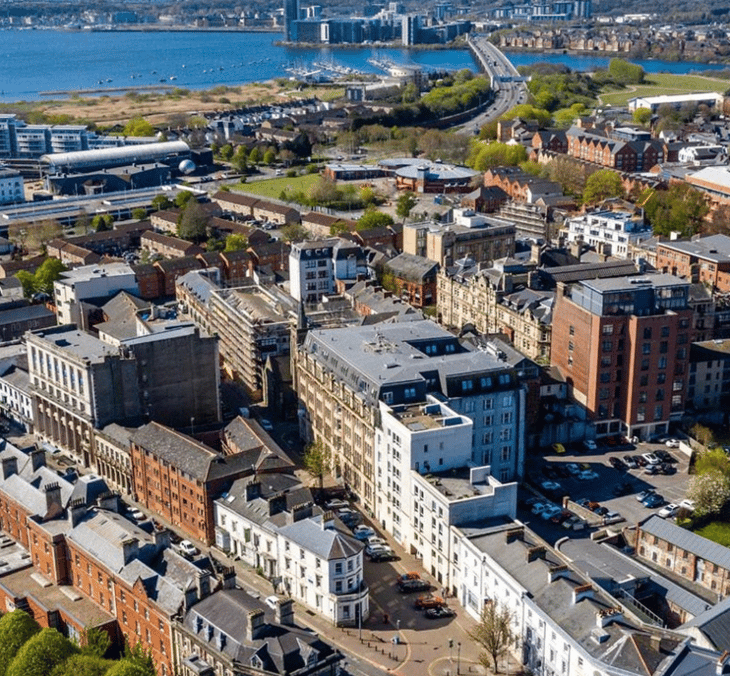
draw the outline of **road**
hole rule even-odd
[[[517,70],[505,55],[485,37],[476,35],[470,38],[469,42],[484,70],[490,77],[492,88],[496,94],[493,102],[487,109],[457,131],[457,133],[472,135],[476,132],[485,124],[497,119],[514,107],[527,101],[528,93],[526,84],[522,80],[514,79],[521,77]]]

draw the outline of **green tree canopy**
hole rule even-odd
[[[67,639],[55,629],[49,628],[44,628],[24,643],[10,664],[6,672],[6,676],[48,676],[60,664],[79,651],[78,647]]]
[[[650,108],[641,107],[633,110],[632,116],[634,123],[644,126],[650,122],[652,116],[652,112]]]
[[[271,149],[267,149],[263,156],[263,163],[270,166],[276,161],[276,151],[270,148]]]
[[[67,267],[58,259],[54,258],[48,258],[39,266],[34,275],[34,284],[36,292],[53,293],[53,283],[59,279],[62,272],[66,271]]]
[[[361,218],[357,221],[357,230],[364,230],[392,225],[394,222],[393,218],[388,214],[373,209],[365,212]]]
[[[40,631],[40,627],[29,614],[21,610],[14,610],[0,617],[0,676],[4,676],[9,666],[22,646],[32,637]]]
[[[197,200],[191,200],[180,215],[178,222],[177,231],[179,237],[190,241],[199,242],[207,238],[207,227],[209,219],[205,210]]]
[[[396,213],[398,217],[405,220],[410,214],[412,210],[417,204],[417,199],[413,193],[409,191],[407,191],[398,196],[396,203]]]
[[[641,195],[639,202],[644,207],[646,216],[651,224],[655,235],[669,236],[671,232],[676,231],[683,237],[688,237],[698,232],[709,210],[709,206],[705,197],[702,193],[686,183],[672,185],[666,190],[647,190]]]
[[[248,240],[245,235],[234,233],[226,236],[224,252],[228,252],[241,250],[245,250],[248,246]]]
[[[541,127],[549,124],[551,120],[551,116],[550,112],[541,108],[528,104],[519,104],[510,110],[502,116],[502,119],[511,120],[518,117],[524,120],[535,120]]]
[[[179,208],[183,208],[187,206],[190,201],[194,199],[194,194],[190,191],[184,190],[177,194],[174,201],[175,205]]]
[[[711,470],[704,473],[691,477],[687,497],[695,502],[695,515],[700,516],[719,514],[730,498],[730,478],[719,470]]]
[[[480,663],[489,670],[499,673],[498,662],[499,658],[506,653],[514,642],[516,638],[511,625],[512,618],[509,609],[493,600],[485,605],[482,611],[479,622],[473,629],[468,632],[470,636],[484,652],[480,656]]]
[[[292,223],[281,228],[280,230],[285,241],[290,242],[297,242],[307,240],[310,236],[309,232],[303,225],[296,223]]]
[[[141,207],[142,208],[135,208],[132,212],[132,217],[137,220],[141,220],[145,219],[147,215],[147,211],[145,208]]]
[[[694,467],[696,474],[701,475],[714,472],[718,472],[730,478],[730,457],[726,454],[722,448],[713,448],[715,449],[706,450],[700,453],[696,459]]]
[[[645,74],[644,70],[640,65],[634,64],[619,58],[610,59],[608,71],[612,78],[619,84],[640,84],[644,82]]]
[[[331,463],[331,454],[327,446],[321,440],[317,440],[310,443],[305,449],[303,458],[305,470],[314,478],[318,479],[320,492],[323,488],[324,475],[330,471]]]
[[[250,164],[257,165],[261,160],[261,152],[258,147],[254,147],[250,152],[248,159]]]
[[[586,204],[594,204],[608,198],[625,196],[625,192],[620,175],[616,172],[609,169],[603,169],[594,173],[588,177],[583,195],[583,202]]]
[[[478,171],[484,171],[491,167],[502,166],[515,166],[519,165],[527,160],[527,152],[524,146],[518,144],[514,145],[497,142],[485,143],[477,141],[473,141],[469,156],[467,160],[467,165]]]
[[[152,199],[152,206],[157,210],[167,209],[171,207],[172,203],[169,199],[166,194],[161,194]]]
[[[154,136],[155,130],[152,124],[141,116],[135,116],[129,120],[123,129],[123,134],[126,136],[147,137]]]
[[[105,659],[96,655],[80,654],[75,654],[56,666],[50,676],[105,676],[109,670],[115,663],[114,661]]]

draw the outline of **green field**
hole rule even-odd
[[[699,535],[719,544],[727,547],[730,546],[730,524],[728,523],[715,521],[694,532]]]
[[[235,184],[230,186],[234,190],[267,198],[279,199],[280,195],[283,190],[290,192],[302,191],[307,193],[311,186],[317,183],[320,179],[320,174],[307,174],[295,177],[282,177],[244,183]]]
[[[600,100],[605,104],[609,104],[613,106],[625,106],[629,99],[641,96],[669,95],[715,91],[722,93],[730,87],[730,81],[726,79],[713,78],[696,75],[680,75],[661,73],[654,73],[646,75],[646,82],[641,85],[630,86],[625,89],[600,93]]]

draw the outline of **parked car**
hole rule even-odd
[[[559,506],[551,504],[547,506],[545,510],[540,514],[541,519],[548,521],[560,514],[562,510]]]
[[[608,513],[609,515],[610,511],[607,507],[603,506],[599,506],[598,508],[593,511],[600,516],[605,517]]]
[[[550,522],[557,524],[561,524],[573,516],[571,512],[567,510],[561,510],[558,514],[550,518]]]
[[[643,457],[643,455],[635,455],[633,456],[635,461],[639,467],[646,467],[648,463],[647,462],[646,458]]]
[[[626,480],[617,484],[613,487],[612,492],[614,496],[619,497],[633,493],[633,486],[631,482]]]
[[[583,443],[584,448],[588,451],[595,452],[598,448],[597,443],[593,440],[584,440]]]
[[[636,469],[638,466],[634,458],[634,456],[630,455],[624,455],[623,460],[626,465],[629,469]]]
[[[371,556],[370,559],[372,563],[397,561],[399,558],[395,552],[391,549],[386,549],[385,551],[376,553]]]
[[[622,521],[623,519],[622,515],[619,512],[610,510],[603,514],[604,523],[607,524],[616,523]]]
[[[405,594],[408,593],[428,591],[430,589],[430,585],[426,582],[420,579],[418,580],[410,580],[404,582],[398,586],[400,592]]]
[[[609,462],[611,466],[618,470],[624,471],[624,470],[628,469],[627,465],[618,457],[613,456],[609,458]]]
[[[329,501],[325,503],[325,508],[329,510],[335,510],[347,508],[349,507],[349,503],[343,500],[338,499],[334,499]]]
[[[679,505],[672,503],[670,503],[661,508],[657,513],[657,515],[663,518],[667,518],[674,517],[679,509]]]
[[[396,584],[399,585],[403,584],[403,583],[415,580],[420,580],[420,574],[416,572],[407,572],[407,573],[400,574],[396,580]]]
[[[559,454],[563,454],[567,452],[563,444],[559,443],[555,443],[553,444],[552,445],[552,449],[555,453]]]
[[[570,474],[574,476],[578,474],[580,471],[580,469],[576,463],[567,463],[565,466],[567,470]]]
[[[426,611],[425,616],[429,619],[440,619],[453,617],[456,615],[455,611],[450,608],[446,606],[440,606],[438,607],[430,608]]]
[[[129,511],[129,515],[138,523],[147,520],[147,515],[139,509],[136,508]]]
[[[640,502],[643,502],[644,500],[655,492],[654,489],[646,489],[636,495],[636,500]]]
[[[376,554],[385,553],[392,550],[384,545],[375,544],[365,546],[365,553],[369,558]]]
[[[583,470],[577,475],[577,479],[584,481],[587,480],[593,480],[598,478],[598,474],[592,470]]]
[[[587,509],[590,501],[588,498],[581,498],[575,501],[578,505]]]
[[[539,485],[544,491],[551,492],[557,492],[562,490],[561,484],[555,481],[544,481]]]
[[[659,449],[653,452],[659,458],[661,462],[666,463],[670,463],[674,464],[678,462],[678,461],[672,454],[667,451],[663,449]]]
[[[268,419],[264,419],[262,418],[259,422],[261,427],[268,432],[272,432],[274,428],[272,423]]]
[[[679,448],[679,440],[675,439],[672,438],[665,441],[665,446],[669,448]]]
[[[642,503],[646,507],[651,509],[662,506],[665,502],[663,497],[660,495],[655,493],[648,496]]]
[[[193,556],[198,555],[199,551],[193,543],[188,540],[183,540],[179,543],[178,548],[179,552],[185,556]]]
[[[679,504],[679,507],[687,510],[691,512],[695,510],[696,506],[695,502],[693,500],[685,499],[686,500],[682,500]]]
[[[366,543],[368,545],[381,545],[389,548],[387,541],[380,537],[375,535],[367,538]]]
[[[537,502],[532,505],[531,512],[532,514],[537,515],[541,514],[548,506],[548,504],[540,502]]]
[[[659,470],[662,474],[667,475],[673,475],[678,471],[674,465],[664,462],[659,465]]]
[[[418,598],[414,603],[414,607],[418,609],[427,609],[445,606],[444,599],[438,596],[426,595]]]
[[[265,601],[266,605],[273,609],[276,609],[279,599],[279,597],[275,595],[272,595],[267,597],[266,596]]]
[[[357,525],[353,530],[353,536],[357,539],[362,541],[376,534],[375,533],[374,530],[368,526],[364,525]]]
[[[642,454],[642,456],[648,465],[655,465],[660,463],[659,458],[653,453],[650,452]]]

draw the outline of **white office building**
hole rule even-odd
[[[650,225],[644,221],[643,216],[637,216],[631,213],[616,211],[595,211],[573,218],[567,219],[565,223],[567,230],[567,238],[569,242],[581,241],[594,248],[600,253],[620,258],[628,258],[631,247],[637,245],[641,242],[652,237],[652,230]]]

